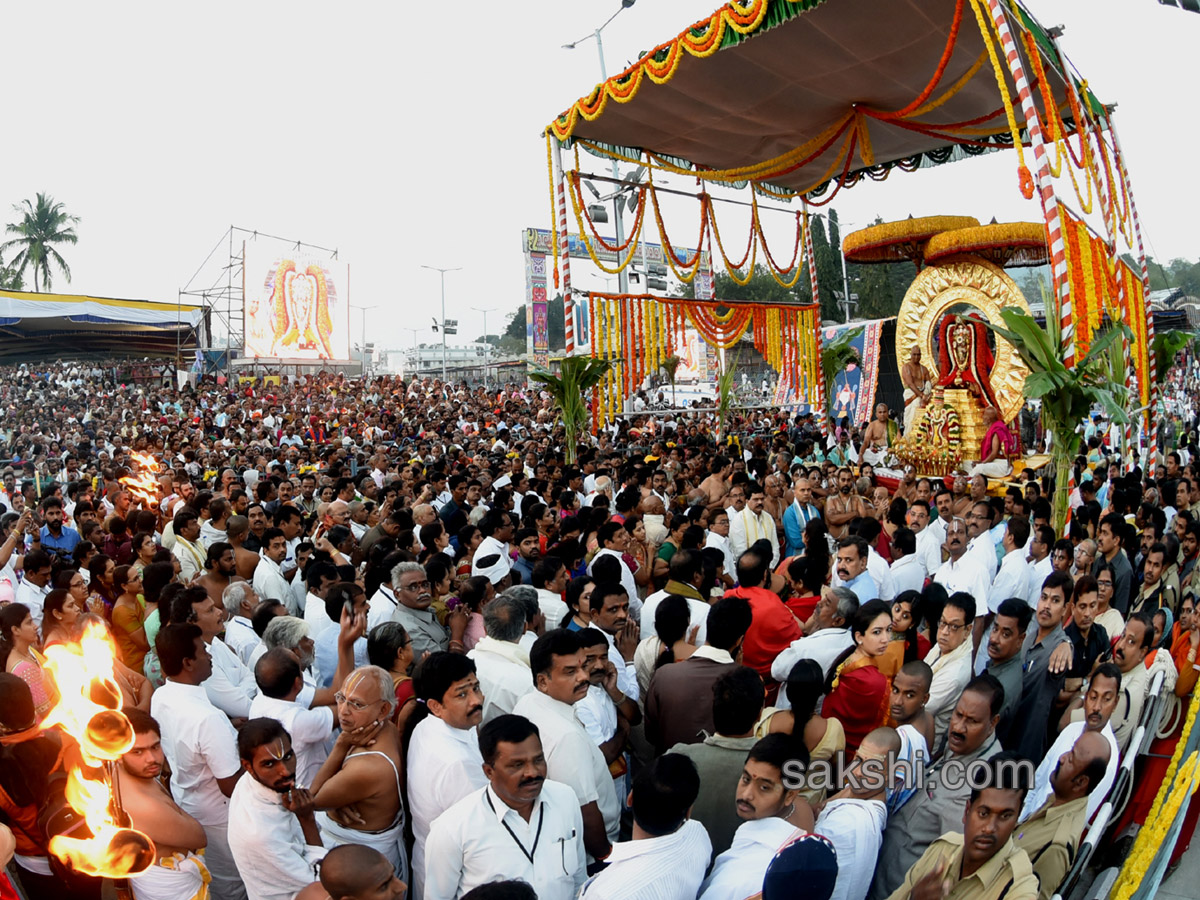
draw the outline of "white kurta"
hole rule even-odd
[[[718,856],[708,877],[702,885],[699,900],[744,900],[762,891],[766,871],[775,854],[805,832],[784,819],[772,817],[747,821],[738,827],[730,848]]]

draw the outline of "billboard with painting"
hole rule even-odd
[[[348,265],[325,254],[296,250],[280,252],[278,244],[254,241],[244,244],[243,269],[245,308],[244,353],[246,357],[294,362],[346,362],[350,360],[349,322]]]

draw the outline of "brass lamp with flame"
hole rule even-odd
[[[64,810],[49,819],[50,853],[81,874],[119,879],[140,874],[156,861],[156,848],[148,836],[133,828],[121,805],[116,770],[119,759],[132,748],[135,739],[131,723],[121,710],[122,695],[114,679],[114,648],[103,625],[90,622],[78,643],[52,645],[46,649],[47,668],[53,677],[60,698],[41,724],[42,729],[57,726],[78,741],[85,765],[70,770],[65,797],[75,816]],[[101,769],[104,777],[97,779],[90,774],[91,769]],[[78,815],[83,817],[86,829],[78,823]]]

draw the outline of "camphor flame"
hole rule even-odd
[[[60,696],[41,724],[43,728],[58,726],[78,742],[86,766],[105,768],[108,778],[95,778],[92,769],[76,766],[70,771],[66,791],[66,801],[85,819],[90,836],[80,837],[57,834],[50,839],[49,851],[80,873],[101,877],[121,878],[142,872],[156,859],[154,845],[146,835],[130,828],[113,790],[113,766],[133,745],[135,736],[128,720],[121,711],[122,695],[114,679],[115,650],[103,624],[89,622],[80,641],[74,644],[53,644],[46,649],[47,666]]]
[[[159,498],[160,486],[155,476],[160,467],[158,461],[151,454],[135,452],[130,454],[139,471],[134,474],[120,478],[119,482],[128,490],[135,499],[141,502],[144,508],[153,509]]]

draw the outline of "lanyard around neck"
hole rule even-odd
[[[532,848],[528,851],[504,818],[500,820],[502,825],[527,859],[533,866],[534,858],[540,839],[544,818],[545,803],[539,807],[539,819]],[[495,813],[495,808],[489,795],[485,790],[484,795],[489,808]]]

